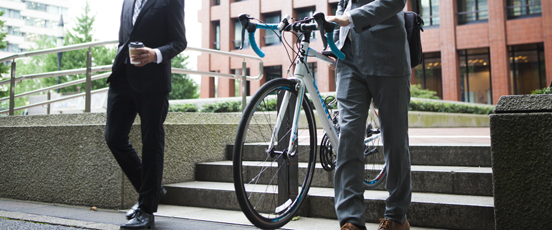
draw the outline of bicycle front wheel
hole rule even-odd
[[[233,153],[233,173],[235,190],[241,209],[250,221],[256,226],[263,229],[271,229],[278,228],[284,225],[294,217],[307,196],[314,172],[316,160],[316,129],[313,113],[306,95],[299,95],[296,89],[297,82],[287,79],[275,79],[262,86],[249,103],[244,112],[238,128]],[[297,136],[296,141],[291,139],[293,118],[296,113],[293,106],[287,106],[288,113],[293,115],[281,123],[278,133],[274,133],[277,116],[277,95],[284,95],[287,91],[291,96],[290,103],[294,102],[298,96],[302,98],[302,109],[299,113]],[[293,157],[288,155],[288,144],[291,140],[298,147]],[[274,142],[273,148],[269,149],[269,142]]]

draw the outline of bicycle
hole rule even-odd
[[[247,14],[239,15],[239,20],[242,25],[242,42],[246,29],[248,32],[250,45],[257,55],[264,58],[264,53],[258,48],[254,36],[256,29],[268,30],[293,33],[301,40],[301,45],[292,64],[296,62],[294,74],[289,78],[275,79],[264,84],[254,95],[245,109],[237,131],[233,154],[233,175],[236,194],[242,210],[251,223],[262,229],[272,229],[281,227],[290,221],[296,214],[308,195],[316,166],[317,130],[312,106],[313,104],[325,132],[321,140],[320,152],[322,168],[328,171],[334,170],[339,133],[338,112],[329,111],[336,102],[335,97],[323,100],[306,63],[308,57],[315,57],[333,65],[333,60],[325,55],[333,55],[337,58],[344,59],[345,55],[335,47],[332,34],[336,24],[327,22],[323,13],[318,12],[311,17],[291,23],[288,15],[278,24],[253,23]],[[385,179],[385,167],[382,154],[377,154],[380,138],[379,122],[375,108],[371,104],[365,139],[365,177],[364,184],[366,189],[374,189]],[[325,51],[321,53],[309,47],[311,32],[319,30],[325,50],[329,44],[331,52]],[[308,97],[314,98],[311,106]]]

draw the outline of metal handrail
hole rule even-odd
[[[81,78],[83,79],[78,79],[73,81],[55,85],[31,91],[22,93],[14,96],[14,98],[17,98],[34,94],[51,90],[62,88],[79,84],[87,82],[85,78]],[[112,73],[110,72],[106,73],[105,73],[97,75],[92,77],[91,80],[95,80],[102,79],[108,77]],[[10,99],[10,97],[6,97],[4,98],[0,98],[0,102],[2,102]]]
[[[91,47],[117,44],[119,40],[113,40],[109,41],[100,41],[47,49],[35,51],[20,53],[0,58],[0,62],[12,61],[11,66],[11,78],[8,80],[0,81],[0,86],[10,84],[10,97],[0,98],[0,102],[10,100],[9,110],[4,111],[0,111],[0,114],[9,112],[9,115],[13,115],[15,111],[65,100],[82,96],[86,96],[85,105],[85,112],[90,112],[91,94],[96,93],[105,92],[108,88],[91,91],[91,81],[108,77],[111,73],[100,74],[93,77],[90,75],[94,72],[100,72],[112,70],[110,65],[94,67],[91,67]],[[83,49],[88,47],[88,59],[86,68],[58,71],[45,73],[26,75],[15,78],[16,66],[16,59],[27,57]],[[198,75],[205,76],[220,77],[241,80],[243,85],[242,102],[242,107],[245,108],[246,104],[246,80],[260,80],[263,76],[263,62],[260,57],[203,48],[187,47],[186,51],[193,51],[244,59],[242,62],[242,75],[237,75],[212,72],[198,71],[176,68],[172,68],[173,73]],[[86,82],[85,92],[69,96],[15,108],[15,98],[65,87],[80,84]],[[15,95],[15,84],[24,80],[70,75],[81,74],[86,73],[86,78],[81,79],[36,90]],[[245,76],[246,64],[245,59],[249,59],[259,61],[259,75],[255,76]]]
[[[61,76],[70,75],[74,75],[79,74],[86,73],[86,68],[80,68],[82,69],[67,70],[50,72],[38,74],[25,75],[18,77],[15,78],[15,81],[20,83],[23,80],[25,80],[43,78]],[[106,65],[104,66],[92,67],[92,73],[97,72],[111,71],[112,66],[110,65]],[[9,80],[0,81],[0,86],[2,85],[9,84],[11,80],[7,79]]]
[[[19,58],[28,57],[47,54],[54,53],[63,52],[82,49],[113,44],[117,44],[119,40],[111,40],[109,41],[101,41],[84,43],[80,44],[72,45],[61,47],[51,48],[42,50],[26,52],[22,53],[14,54],[0,59],[0,63],[8,61]]]
[[[87,92],[82,92],[84,93],[80,93],[67,96],[52,100],[50,100],[33,104],[28,105],[19,107],[14,109],[14,111],[17,111],[27,109],[33,107],[35,107],[53,103],[70,99],[86,96]],[[90,92],[90,94],[93,94],[100,93],[108,91],[109,87],[105,87],[107,88],[104,88],[96,90]],[[9,111],[0,111],[0,114],[6,113]]]

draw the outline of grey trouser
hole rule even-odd
[[[408,107],[410,99],[410,75],[393,77],[389,76],[375,76],[363,75],[351,61],[354,57],[351,52],[350,43],[346,43],[343,51],[346,55],[347,59],[338,61],[337,70],[337,95],[339,115],[339,122],[341,129],[339,140],[337,163],[334,179],[336,213],[341,226],[347,222],[363,226],[365,225],[365,213],[363,177],[364,164],[363,157],[363,140],[370,102],[373,97],[375,106],[378,108],[384,148],[383,152],[387,168],[386,188],[389,193],[386,203],[385,218],[402,223],[406,220],[406,214],[411,202],[411,171],[408,134]]]

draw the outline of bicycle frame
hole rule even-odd
[[[322,98],[311,74],[307,69],[306,64],[309,51],[317,54],[311,55],[318,58],[325,57],[314,50],[309,48],[310,43],[308,40],[309,35],[306,34],[301,44],[301,48],[295,70],[292,79],[298,82],[296,87],[298,94],[295,105],[292,127],[291,137],[288,148],[288,156],[294,156],[297,148],[294,144],[297,138],[298,122],[305,89],[312,100],[323,127],[327,134],[332,145],[333,146],[338,146],[338,140],[337,133],[333,124],[328,110]],[[272,149],[275,144],[275,139],[278,133],[288,106],[288,103],[291,97],[290,93],[286,92],[282,101],[282,105],[279,109],[276,123],[268,149]],[[338,148],[332,148],[335,154]],[[329,58],[321,60],[328,62]]]

